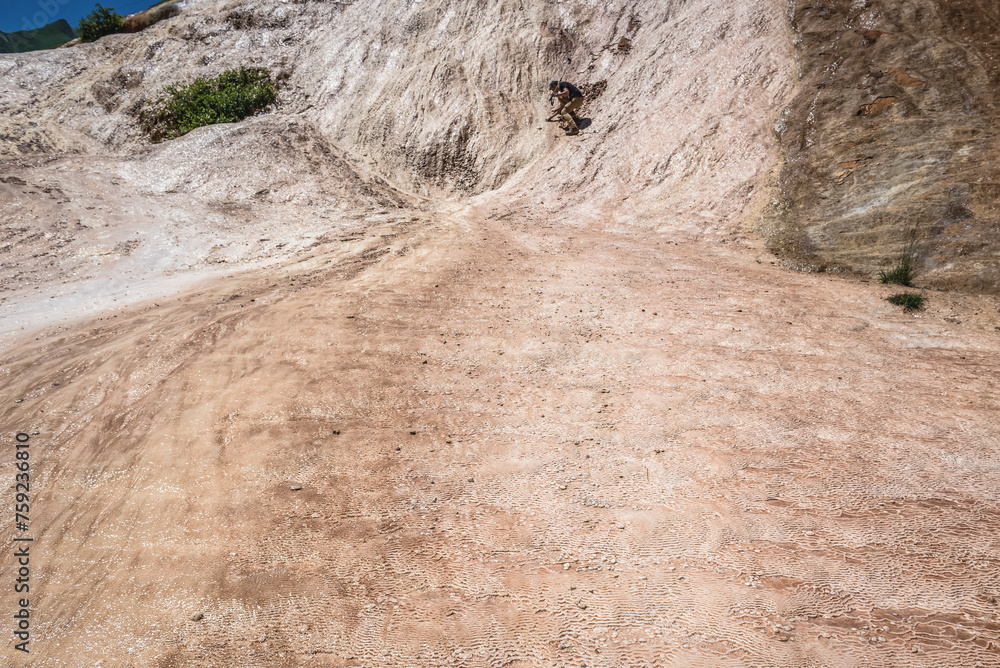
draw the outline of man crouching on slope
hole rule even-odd
[[[582,105],[584,99],[582,93],[574,86],[568,82],[552,80],[549,85],[550,98],[554,96],[558,99],[560,106],[553,116],[559,114],[565,125],[566,135],[579,135],[579,129],[576,123],[574,111]]]

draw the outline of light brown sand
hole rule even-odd
[[[883,301],[884,287],[823,276],[788,274],[729,244],[633,237],[502,217],[487,204],[369,229],[350,252],[321,248],[305,260],[262,275],[215,282],[204,290],[47,335],[5,355],[3,367],[14,403],[3,419],[35,435],[38,665],[206,665],[956,666],[997,665],[997,361],[998,333],[975,320],[986,304],[935,294],[935,312],[909,317]]]

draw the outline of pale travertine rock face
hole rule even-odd
[[[9,454],[17,432],[31,436],[31,527],[0,536],[0,589],[12,586],[16,535],[32,534],[31,655],[3,646],[4,666],[640,667],[1000,668],[998,306],[990,229],[996,86],[996,13],[987,3],[739,0],[564,2],[445,0],[309,2],[184,0],[131,21],[144,30],[49,52],[0,56],[0,449]],[[241,65],[268,67],[281,83],[278,102],[262,114],[153,145],[142,135],[136,113],[165,87]],[[919,223],[919,286],[927,286],[928,309],[910,315],[885,302],[895,289],[856,276],[788,271],[788,267],[873,272],[889,263],[910,223]],[[585,91],[580,136],[566,137],[548,117],[548,80],[567,80]],[[9,596],[0,602],[0,637],[13,640]],[[15,459],[1,454],[0,481],[12,486]]]
[[[32,254],[48,253],[42,265],[17,268],[31,274],[33,287],[47,280],[60,300],[68,281],[103,280],[112,264],[132,273],[133,294],[154,294],[166,274],[182,267],[188,277],[225,259],[227,269],[285,255],[318,237],[332,224],[364,209],[339,206],[351,197],[325,198],[324,189],[350,189],[353,182],[315,184],[316,164],[295,143],[305,132],[316,151],[345,156],[361,175],[414,195],[450,198],[506,187],[518,192],[586,193],[586,203],[574,215],[585,219],[599,211],[607,224],[632,229],[660,229],[665,210],[673,216],[669,229],[695,235],[732,233],[754,207],[777,157],[771,126],[794,86],[794,64],[786,17],[771,3],[747,3],[719,8],[710,3],[526,3],[515,1],[479,5],[445,2],[322,3],[187,2],[182,13],[136,34],[109,36],[91,45],[2,59],[1,153],[29,170],[18,177],[52,192],[28,198],[30,188],[1,184],[11,201],[11,220],[56,208],[66,220],[48,223],[44,239],[18,224],[9,236]],[[165,87],[242,64],[268,67],[284,81],[276,110],[237,129],[222,126],[202,128],[169,145],[148,145],[135,118],[141,104]],[[579,150],[568,150],[553,139],[545,88],[551,78],[574,80],[592,96],[582,111],[593,124]],[[297,231],[282,249],[246,237],[272,239],[273,211],[254,206],[227,217],[226,208],[261,199],[270,204],[292,203],[280,216]],[[123,296],[126,288],[88,285],[84,293]],[[100,261],[77,247],[84,239],[103,248]],[[133,201],[138,210],[118,216],[121,201]],[[83,180],[81,173],[96,173],[102,184]],[[243,139],[229,148],[234,131]]]

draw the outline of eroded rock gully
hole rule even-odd
[[[931,290],[928,311],[907,315],[884,301],[891,289],[853,276],[789,272],[752,231],[784,201],[800,227],[762,229],[802,240],[796,258],[833,263],[817,226],[838,224],[811,210],[809,161],[834,151],[826,130],[834,109],[808,116],[816,46],[856,40],[869,53],[905,31],[848,7],[791,7],[778,2],[536,3],[527,2],[219,3],[187,1],[180,14],[135,33],[57,52],[2,57],[3,348],[0,354],[0,438],[7,446],[19,429],[32,435],[32,655],[2,651],[7,666],[878,666],[883,667],[1000,666],[997,298]],[[145,144],[129,111],[166,83],[242,63],[280,68],[286,83],[276,109],[239,124],[203,128],[165,145]],[[910,63],[894,62],[847,110],[852,123],[886,123],[941,81]],[[600,93],[584,108],[591,126],[570,141],[545,122],[544,83],[557,74]],[[926,281],[977,275],[944,245],[950,268],[924,263]],[[876,266],[886,246],[857,242],[843,266]],[[854,153],[835,156],[852,175],[875,166]],[[790,144],[808,121],[816,127],[812,146]],[[2,573],[11,572],[10,534],[0,537]],[[929,17],[903,2],[899,22]],[[957,178],[953,159],[927,180]],[[12,481],[13,459],[4,456],[0,475]],[[893,206],[916,206],[901,188]]]

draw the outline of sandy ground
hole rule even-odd
[[[386,221],[267,273],[219,280],[190,293],[40,335],[4,355],[4,441],[18,428],[34,435],[33,654],[5,666],[1000,666],[998,454],[996,302],[931,293],[931,310],[912,317],[885,303],[886,287],[845,278],[787,273],[745,244],[665,235],[633,235],[554,222],[547,211],[510,217],[497,198],[472,205],[445,205]],[[0,475],[14,473],[6,457]]]
[[[5,339],[55,323],[116,309],[129,303],[173,293],[203,281],[277,263],[384,218],[403,203],[399,196],[375,178],[364,179],[308,124],[289,116],[260,116],[239,124],[222,124],[198,129],[179,141],[144,147],[134,155],[122,157],[62,154],[0,161],[0,348]]]
[[[14,434],[31,434],[30,528],[0,535],[0,666],[165,668],[188,666],[547,667],[1000,668],[999,300],[926,290],[928,310],[910,316],[884,301],[895,290],[859,276],[792,273],[780,267],[752,231],[775,194],[781,162],[775,123],[803,86],[785,2],[777,0],[569,3],[382,0],[374,3],[189,0],[175,19],[78,48],[0,58],[0,453],[7,517],[14,508]],[[241,64],[268,66],[284,81],[278,107],[244,123],[200,129],[172,142],[152,146],[140,135],[133,110],[165,85]],[[545,82],[555,74],[588,87],[587,128],[570,140],[546,122]],[[13,650],[15,536],[31,533],[31,655]]]

